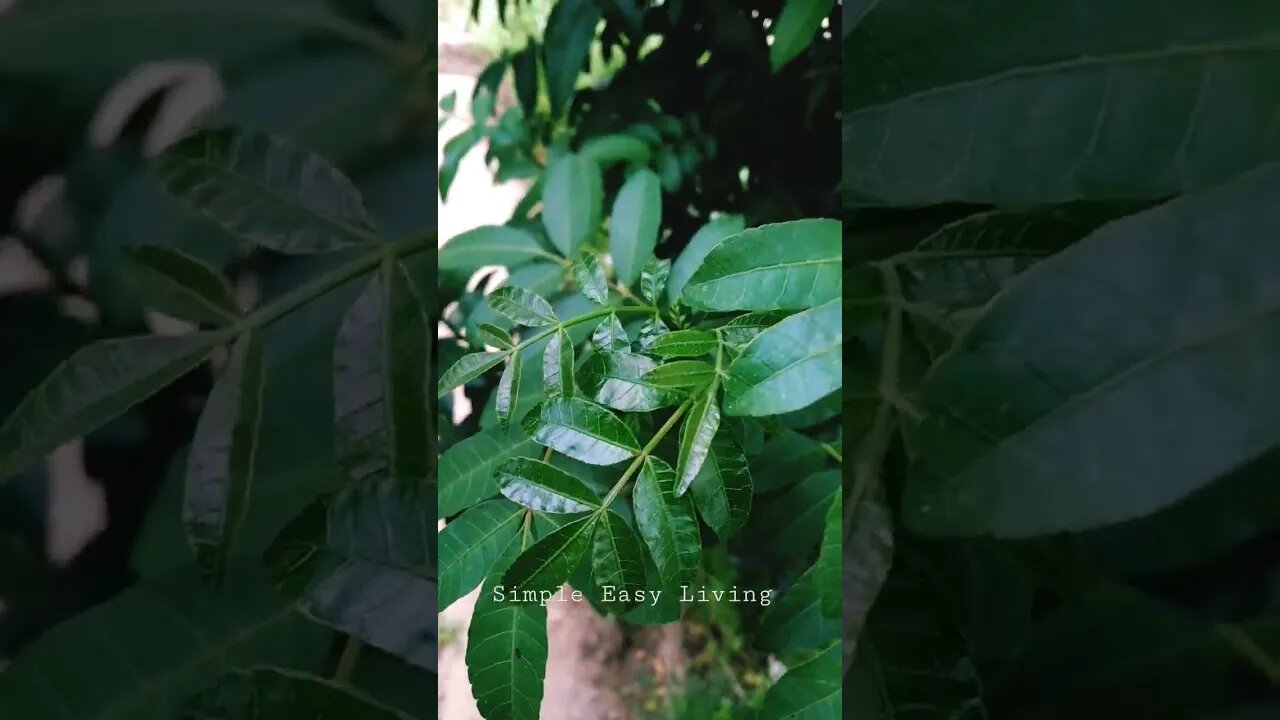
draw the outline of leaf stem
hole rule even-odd
[[[362,641],[354,636],[348,636],[334,674],[334,681],[340,684],[349,684],[360,656],[363,645]]]
[[[549,326],[542,331],[517,345],[513,350],[517,352],[553,334],[559,330],[613,314],[618,313],[653,312],[656,308],[646,305],[644,306],[610,306]]]
[[[624,473],[611,489],[596,514],[603,514],[647,457],[651,454],[658,444],[671,430],[683,415],[692,405],[695,398],[691,397],[681,404],[668,420],[664,423],[650,440],[642,449]]]
[[[1280,685],[1280,662],[1275,659],[1262,647],[1251,638],[1243,629],[1236,625],[1225,623],[1215,624],[1215,633],[1235,652],[1241,656],[1273,685]]]

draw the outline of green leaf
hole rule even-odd
[[[551,336],[544,352],[543,365],[544,389],[549,396],[573,397],[575,393],[574,372],[575,361],[573,341],[565,330],[561,328]]]
[[[470,621],[465,662],[477,708],[485,720],[538,720],[548,659],[547,608],[539,602],[518,602],[507,593],[516,589],[504,587],[502,579],[514,558],[526,550],[528,534],[523,532],[521,541],[511,543],[506,555],[497,565],[504,570],[491,574],[483,585]]]
[[[823,531],[818,560],[813,567],[814,581],[820,596],[823,614],[828,617],[839,617],[842,612],[842,578],[841,573],[842,557],[841,548],[842,544],[843,494],[841,489],[837,489],[835,497],[827,512]],[[851,560],[856,563],[858,558],[854,555]]]
[[[835,643],[811,660],[788,670],[767,693],[759,716],[760,720],[840,720],[842,716],[842,690],[840,668],[840,643]]]
[[[439,272],[453,272],[469,276],[484,266],[502,265],[512,269],[534,261],[557,260],[556,256],[543,249],[536,237],[527,231],[512,227],[491,225],[478,227],[451,238],[440,249],[437,256]]]
[[[495,411],[499,426],[504,429],[508,427],[517,407],[520,390],[521,370],[519,354],[512,354],[502,374],[495,392]]]
[[[724,239],[742,232],[745,227],[743,216],[729,215],[712,220],[698,230],[672,265],[666,288],[667,301],[672,304],[680,297],[686,284],[711,250]]]
[[[823,530],[823,521],[834,495],[841,486],[841,470],[826,470],[810,476],[799,483],[777,500],[770,514],[778,519],[772,524],[776,537],[770,549],[777,554],[783,556],[803,554],[819,543]]]
[[[576,155],[565,155],[551,164],[547,172],[542,197],[542,221],[550,239],[565,257],[570,257],[586,241],[595,236],[601,223],[602,201],[602,182],[599,168],[592,160]]]
[[[487,352],[468,353],[462,357],[442,375],[439,381],[438,397],[444,397],[455,389],[478,377],[501,362],[511,354],[509,351]]]
[[[241,310],[235,301],[225,280],[211,267],[203,261],[173,248],[145,246],[127,250],[131,278],[143,302],[154,309],[177,318],[220,326],[234,324],[241,316]]]
[[[643,297],[655,306],[664,293],[671,266],[671,260],[650,258],[645,264],[641,272],[641,289]]]
[[[842,386],[842,303],[838,299],[791,316],[758,335],[729,367],[725,385],[725,414],[732,415],[767,416],[798,410],[819,400]]]
[[[833,220],[808,219],[753,228],[723,240],[710,250],[681,292],[680,299],[695,310],[777,310],[809,308],[840,299],[842,287],[842,266],[841,223]]]
[[[360,483],[387,476],[407,485],[423,484],[434,467],[434,452],[423,439],[430,434],[428,371],[432,332],[421,297],[410,281],[408,270],[399,261],[387,261],[375,273],[347,312],[338,331],[334,345],[334,412],[336,460],[347,482]]]
[[[699,513],[704,520],[722,539],[726,540],[744,527],[751,511],[753,496],[752,476],[744,453],[726,433],[718,433],[714,439],[704,462],[692,482],[690,489]]]
[[[175,337],[138,337],[98,341],[81,349],[60,365],[19,403],[0,429],[0,481],[5,480],[39,460],[64,442],[86,434],[126,411],[184,375],[206,360],[215,347],[229,339],[225,333],[214,331]]]
[[[835,4],[835,0],[789,0],[784,6],[773,29],[773,41],[769,49],[771,66],[775,72],[803,53],[813,41],[816,34],[821,30],[822,22],[831,12]]]
[[[846,41],[843,128],[843,160],[846,202],[861,196],[896,206],[920,206],[952,201],[1009,206],[1041,205],[1080,199],[1158,199],[1212,186],[1280,157],[1280,138],[1264,117],[1280,98],[1277,89],[1263,79],[1272,67],[1277,9],[1270,2],[1230,8],[1216,3],[1191,3],[1157,22],[1123,4],[1092,0],[1077,11],[1064,2],[1036,2],[1009,9],[993,2],[974,6],[916,4],[908,0],[877,3]],[[990,52],[978,53],[957,38],[1000,38]]]
[[[774,653],[783,653],[807,650],[823,646],[840,636],[841,628],[839,619],[826,616],[822,610],[823,600],[814,569],[810,568],[779,598],[766,609],[754,644],[758,649]]]
[[[631,165],[649,165],[651,152],[647,143],[633,136],[624,134],[613,134],[593,137],[587,140],[579,150],[579,154],[596,162],[603,167],[618,162],[625,162]]]
[[[323,253],[376,242],[373,224],[364,207],[359,192],[347,178],[320,157],[304,151],[283,140],[256,133],[227,130],[206,130],[180,142],[163,154],[159,168],[167,191],[233,234],[278,252],[296,254]]]
[[[437,610],[441,612],[479,585],[490,572],[520,531],[520,526],[526,513],[523,508],[506,500],[495,499],[474,506],[447,524],[439,534],[439,588]]]
[[[409,487],[383,480],[346,488],[342,493],[312,504],[285,527],[263,557],[282,593],[295,600],[300,610],[314,620],[399,657],[416,666],[432,671],[436,669],[437,588],[435,581],[436,499],[433,487]]]
[[[219,593],[210,593],[194,566],[183,566],[133,585],[111,599],[57,625],[27,647],[0,676],[0,718],[74,718],[78,720],[109,720],[176,717],[183,701],[225,670],[248,664],[274,664],[318,670],[332,636],[304,620],[270,588],[256,558],[235,561],[229,568]],[[137,631],[142,623],[148,631]]]
[[[516,94],[526,117],[531,117],[536,114],[539,95],[540,76],[539,69],[540,47],[535,39],[531,38],[524,49],[514,55],[512,59],[513,77]]]
[[[582,293],[596,303],[606,304],[608,296],[608,285],[605,273],[599,258],[596,254],[588,251],[580,251],[576,256],[573,266],[574,277]]]
[[[784,311],[767,311],[747,313],[734,318],[721,327],[721,337],[725,343],[736,346],[745,346],[763,331],[777,324],[792,314]]]
[[[539,295],[519,287],[507,286],[498,289],[488,296],[488,302],[495,311],[517,324],[534,327],[556,324],[558,320],[550,304]]]
[[[438,179],[438,188],[441,201],[446,200],[461,163],[465,156],[485,138],[484,128],[480,126],[474,126],[468,128],[445,143]]]
[[[662,217],[662,192],[659,179],[654,173],[646,168],[637,171],[630,176],[619,190],[613,206],[609,223],[610,251],[618,280],[626,285],[630,285],[640,278],[642,268],[652,255],[656,245]]]
[[[592,343],[596,350],[603,352],[624,351],[630,348],[630,340],[625,330],[621,324],[616,314],[611,314],[602,321],[592,333]]]
[[[692,583],[701,561],[701,542],[692,500],[689,496],[676,496],[676,473],[665,461],[651,456],[645,460],[633,491],[634,511],[639,532],[649,548],[664,586]]]
[[[477,340],[486,345],[499,348],[502,350],[509,350],[513,348],[514,344],[510,335],[506,330],[491,324],[485,323],[479,323],[476,327]]]
[[[613,511],[607,511],[595,529],[592,560],[593,579],[606,598],[617,598],[612,602],[605,601],[607,606],[619,612],[624,612],[638,604],[636,592],[644,589],[646,580],[643,550],[640,539],[624,519]]]
[[[644,321],[637,332],[637,338],[634,344],[635,349],[640,352],[648,352],[656,340],[663,335],[670,331],[667,326],[659,317],[650,317]]]
[[[699,360],[680,360],[656,367],[642,375],[641,380],[652,386],[660,388],[677,388],[702,387],[711,381],[715,376],[715,368],[709,363]]]
[[[439,461],[439,511],[441,517],[449,517],[481,501],[499,495],[499,490],[494,474],[496,468],[509,459],[534,452],[538,445],[518,429],[504,430],[493,427],[466,438],[444,452]]]
[[[589,357],[580,370],[579,377],[584,392],[595,402],[622,412],[647,412],[675,404],[681,400],[680,392],[651,384],[644,377],[658,366],[657,362],[648,357],[627,352],[600,352]]]
[[[828,463],[828,457],[820,442],[812,438],[786,429],[766,443],[756,456],[752,457],[753,476],[756,492],[770,491],[783,487],[820,470]]]
[[[893,561],[894,545],[892,513],[887,504],[882,483],[877,482],[865,493],[854,512],[852,529],[844,541],[842,550],[838,545],[836,551],[843,554],[839,595],[846,664],[852,657],[867,617],[889,575]],[[824,534],[822,562],[827,559],[829,538]],[[824,610],[830,610],[830,596],[823,594]]]
[[[602,16],[597,3],[592,0],[564,0],[555,5],[548,18],[543,43],[545,75],[552,115],[558,117],[568,108],[574,95],[576,83],[596,34],[596,28]]]
[[[213,686],[200,692],[186,703],[183,718],[206,720],[253,720],[276,717],[307,718],[314,720],[410,720],[410,716],[381,704],[358,691],[311,675],[273,668],[258,667],[253,669],[238,669],[217,679]]]
[[[510,593],[554,593],[565,583],[573,570],[586,553],[591,541],[591,535],[599,516],[593,513],[567,523],[539,540],[517,557],[502,576],[501,585]]]
[[[498,468],[495,478],[503,495],[514,502],[535,511],[549,513],[576,513],[594,510],[600,506],[600,498],[579,479],[559,468],[532,458],[523,457],[510,459]]]
[[[640,448],[633,432],[609,411],[581,398],[549,398],[525,418],[524,430],[537,443],[585,463],[593,465],[612,465],[638,454]]]
[[[681,429],[678,455],[676,496],[683,496],[698,473],[710,452],[711,445],[719,428],[721,415],[717,400],[718,385],[714,380],[703,395],[693,403]]]
[[[998,299],[955,351],[933,369],[922,391],[931,412],[913,432],[911,446],[920,449],[904,495],[904,520],[916,530],[933,534],[990,534],[1015,537],[1088,529],[1145,515],[1170,505],[1276,446],[1275,437],[1264,430],[1280,423],[1276,408],[1257,397],[1280,355],[1276,284],[1267,239],[1280,230],[1280,218],[1269,199],[1280,189],[1280,170],[1271,167],[1208,193],[1192,195],[1107,226],[1034,269]],[[1089,446],[1088,453],[1063,452],[1064,438]],[[1178,422],[1151,422],[1153,414]]]
[[[662,357],[698,357],[706,355],[715,350],[719,343],[715,334],[704,330],[688,329],[669,332],[656,339],[649,349],[649,353]]]
[[[183,509],[183,520],[202,572],[215,584],[220,581],[252,491],[259,437],[264,377],[261,341],[257,331],[248,331],[234,344],[228,363],[210,394],[197,425],[188,458]]]

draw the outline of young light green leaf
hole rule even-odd
[[[682,397],[678,391],[654,385],[645,380],[646,374],[657,368],[657,362],[648,357],[627,352],[602,352],[593,355],[584,363],[579,375],[583,391],[597,403],[622,412],[647,412],[678,403]]]
[[[716,334],[702,330],[688,329],[669,332],[657,338],[648,350],[652,354],[662,357],[698,357],[706,355],[714,351],[718,344]]]
[[[685,420],[680,433],[677,469],[677,481],[676,496],[683,496],[706,460],[720,424],[720,410],[717,399],[718,384],[714,380],[705,392],[692,406]]]
[[[439,584],[437,610],[441,612],[480,584],[516,537],[526,513],[523,508],[506,500],[495,499],[476,505],[448,523],[439,534]]]
[[[576,513],[594,510],[600,506],[600,498],[580,480],[562,469],[532,458],[523,457],[510,459],[497,469],[495,478],[503,495],[514,502],[535,511],[549,513]]]
[[[261,341],[256,331],[248,331],[234,344],[228,364],[211,392],[197,424],[188,458],[183,509],[183,520],[198,563],[207,580],[217,584],[222,579],[238,527],[243,519],[252,489],[261,420],[262,395],[264,380]]]
[[[744,452],[731,438],[728,433],[718,433],[712,443],[711,449],[689,488],[702,519],[725,541],[744,527],[750,515],[753,498],[752,476]]]
[[[818,648],[840,637],[841,627],[839,620],[825,616],[822,611],[822,597],[815,578],[814,568],[810,568],[778,599],[767,608],[755,639],[755,648],[773,653],[787,653]]]
[[[184,717],[223,720],[255,720],[259,718],[342,718],[346,720],[411,720],[410,716],[380,703],[357,690],[309,675],[289,670],[264,667],[237,669],[217,679],[215,683],[186,702]]]
[[[475,504],[498,494],[499,489],[494,478],[495,469],[509,459],[535,452],[538,446],[532,439],[527,437],[517,428],[506,430],[490,428],[462,440],[445,451],[439,460],[439,513],[442,518],[449,517]]]
[[[775,72],[803,53],[810,45],[822,27],[822,22],[831,12],[835,4],[835,0],[789,0],[783,7],[776,24],[772,29],[773,41],[769,48],[771,66]]]
[[[1167,506],[1276,446],[1275,439],[1259,429],[1280,425],[1280,405],[1241,401],[1272,385],[1267,368],[1280,363],[1275,313],[1280,250],[1261,240],[1280,232],[1280,217],[1270,199],[1280,188],[1280,168],[1270,167],[1208,192],[1190,195],[1108,225],[1033,270],[999,297],[954,351],[932,370],[923,390],[930,412],[911,434],[912,446],[921,448],[903,496],[906,522],[926,533],[1020,537],[1088,529],[1143,516]],[[1064,438],[1090,445],[1089,453],[1062,452]],[[1189,288],[1234,288],[1233,292],[1208,292],[1188,299]],[[1060,303],[1066,292],[1082,299],[1069,311]],[[1151,422],[1153,408],[1178,422]],[[1107,317],[1102,328],[1086,319]],[[1241,348],[1249,348],[1249,362],[1242,361]]]
[[[476,326],[477,334],[477,339],[482,343],[489,346],[496,347],[502,350],[511,350],[514,346],[511,336],[506,330],[488,323],[480,323]]]
[[[498,289],[488,296],[488,301],[493,310],[515,323],[531,327],[536,327],[556,324],[558,320],[550,304],[539,295],[519,287],[507,286]]]
[[[456,388],[465,384],[478,377],[501,362],[511,354],[507,351],[495,352],[486,352],[468,353],[462,357],[442,375],[439,381],[438,397],[443,397]]]
[[[638,454],[640,448],[633,432],[609,411],[581,398],[550,398],[542,403],[524,419],[524,430],[536,442],[584,463],[595,465],[612,465]]]
[[[639,538],[623,518],[612,511],[606,511],[595,529],[592,560],[593,579],[606,598],[606,605],[621,613],[635,606],[636,592],[645,588],[644,551]],[[607,601],[609,597],[615,598],[614,602]]]
[[[623,134],[612,134],[590,138],[579,149],[579,154],[593,160],[603,167],[614,163],[623,162],[633,165],[649,165],[651,151],[647,143],[631,135]]]
[[[313,503],[285,527],[263,556],[280,591],[297,602],[298,608],[313,620],[343,632],[426,670],[436,670],[437,587],[435,582],[436,498],[433,487],[411,487],[383,479],[345,488],[341,493]]]
[[[666,289],[668,304],[674,304],[681,294],[686,284],[714,246],[726,238],[742,232],[745,227],[743,217],[735,214],[718,218],[709,222],[697,231],[672,266]]]
[[[563,525],[532,545],[514,560],[502,576],[501,584],[511,593],[531,592],[536,593],[557,591],[581,560],[590,545],[592,532],[598,520],[598,515],[592,513]]]
[[[575,363],[573,341],[566,331],[561,327],[550,339],[544,351],[543,366],[544,388],[549,396],[573,397],[575,393],[574,370]]]
[[[579,155],[566,155],[553,162],[547,173],[542,198],[543,203],[542,220],[550,239],[565,257],[570,257],[587,240],[595,235],[601,223],[602,185],[599,167],[592,161]]]
[[[670,465],[658,458],[650,456],[645,460],[633,491],[634,510],[638,529],[650,551],[664,586],[691,583],[696,574],[701,560],[701,542],[691,496],[680,497],[676,495],[676,475]]]
[[[324,160],[285,141],[259,133],[220,129],[203,131],[176,144],[162,156],[159,169],[167,191],[232,233],[262,246],[283,253],[304,254],[331,252],[349,247],[377,243],[373,224],[353,183]]]
[[[772,526],[776,529],[776,540],[770,550],[781,556],[802,554],[818,544],[823,532],[823,522],[834,495],[841,486],[841,470],[826,470],[812,475],[800,482],[780,498],[772,509],[779,521]]]
[[[586,61],[602,15],[599,5],[593,0],[564,0],[555,4],[548,18],[543,42],[545,77],[552,115],[559,117],[568,108],[574,95],[577,80]]]
[[[470,621],[465,661],[477,709],[485,720],[539,720],[548,653],[547,608],[539,602],[519,603],[504,586],[502,578],[513,560],[527,548],[528,534],[522,533],[520,541],[510,543],[506,556],[497,563],[499,570],[491,574],[483,585]]]
[[[207,359],[216,347],[230,338],[225,332],[211,331],[176,337],[138,337],[98,341],[81,349],[57,368],[22,400],[0,429],[0,482],[26,468],[62,443],[85,434],[119,415],[181,377]]]
[[[495,391],[495,410],[498,421],[499,427],[504,429],[508,427],[516,409],[520,390],[521,368],[519,353],[513,353],[505,367]]]
[[[842,716],[841,653],[840,642],[835,642],[816,657],[787,671],[767,693],[759,716],[760,720],[839,720]]]
[[[842,288],[842,226],[838,220],[808,219],[752,228],[722,241],[711,249],[683,289],[680,299],[691,308],[704,311],[805,309],[840,299]]]
[[[154,246],[144,246],[127,251],[127,256],[137,291],[143,303],[159,311],[177,318],[220,326],[234,324],[241,316],[241,311],[236,303],[226,282],[214,269],[201,260],[174,249]]]
[[[592,343],[596,350],[603,352],[610,352],[630,349],[630,340],[625,330],[622,326],[616,314],[611,314],[600,323],[592,334]]]
[[[544,250],[533,235],[525,230],[508,226],[481,226],[451,238],[440,248],[437,257],[439,271],[470,275],[484,266],[501,264],[509,268],[515,268],[534,261],[557,260],[556,256]]]
[[[640,278],[642,267],[652,255],[656,245],[662,217],[662,192],[659,178],[646,168],[637,171],[630,176],[619,191],[613,206],[609,224],[610,250],[618,280],[626,285],[630,285]]]
[[[801,409],[842,387],[842,358],[843,348],[841,299],[837,299],[791,316],[758,335],[729,367],[725,387],[725,413],[730,415],[767,416]]]
[[[671,260],[650,258],[645,264],[641,271],[641,289],[643,297],[655,306],[664,293],[671,268]]]
[[[387,261],[377,270],[344,317],[334,343],[334,419],[336,460],[345,480],[359,484],[384,475],[410,485],[424,484],[434,465],[434,452],[421,440],[430,434],[429,397],[427,367],[430,361],[431,330],[422,301],[404,266],[396,261]]]
[[[608,286],[605,272],[598,256],[590,251],[580,251],[575,258],[573,266],[574,277],[582,293],[594,302],[601,304],[606,303],[608,296]]]
[[[701,387],[710,382],[715,376],[715,369],[710,363],[699,360],[680,360],[652,368],[641,377],[642,381],[654,387],[663,388],[694,388]]]

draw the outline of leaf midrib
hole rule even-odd
[[[710,279],[699,282],[694,282],[697,278],[692,278],[686,287],[711,286],[729,279],[776,271],[789,268],[811,265],[842,264],[842,253],[831,257],[798,261],[793,261],[760,266],[754,266],[743,270],[722,274]]]

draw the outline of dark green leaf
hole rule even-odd
[[[802,409],[842,386],[842,302],[837,299],[791,316],[758,335],[729,367],[725,385],[725,413],[729,415],[766,416]]]
[[[665,462],[658,458],[650,456],[644,462],[633,492],[634,511],[639,532],[645,541],[655,562],[663,585],[687,584],[692,582],[701,561],[701,541],[691,496],[680,497],[676,495],[676,472]]]
[[[693,403],[681,429],[678,455],[676,496],[683,496],[698,473],[710,452],[712,442],[716,435],[720,425],[720,411],[717,398],[718,385],[714,380],[703,394]]]
[[[476,326],[477,334],[477,339],[482,343],[486,345],[499,348],[503,350],[509,350],[515,346],[510,335],[506,330],[491,324],[485,323],[481,323]]]
[[[517,407],[520,390],[521,366],[519,355],[513,354],[505,367],[495,392],[495,411],[499,426],[504,429],[508,427]]]
[[[488,296],[488,302],[495,311],[517,324],[535,327],[556,324],[558,320],[550,304],[539,295],[519,287],[507,286],[498,289]]]
[[[815,584],[818,590],[824,615],[832,618],[839,617],[842,612],[842,578],[841,574],[842,558],[841,548],[842,544],[843,498],[842,490],[837,489],[835,497],[828,509],[824,525],[818,560],[812,569]],[[857,556],[852,556],[851,561],[858,562]]]
[[[283,529],[264,557],[278,587],[310,618],[428,670],[436,670],[437,632],[435,567],[436,513],[434,487],[409,487],[383,480],[348,488],[337,495],[313,504]]]
[[[597,3],[592,0],[564,0],[555,5],[547,21],[543,47],[546,83],[552,114],[558,117],[568,108],[573,97],[576,83],[596,34],[596,27],[602,16]]]
[[[646,383],[655,387],[664,388],[676,388],[701,387],[710,382],[715,376],[715,368],[707,362],[698,360],[680,360],[659,366],[645,373],[641,379]]]
[[[550,337],[543,356],[543,375],[545,392],[550,396],[558,395],[566,397],[573,397],[575,393],[574,372],[575,361],[574,356],[574,343],[563,327]]]
[[[805,435],[786,429],[766,443],[752,459],[754,485],[757,492],[771,491],[793,483],[823,468],[827,463],[828,457],[820,442]]]
[[[512,57],[512,61],[514,85],[518,99],[526,116],[531,117],[535,115],[538,101],[540,80],[539,65],[540,48],[535,40],[531,39],[526,47]]]
[[[278,252],[306,254],[329,252],[349,247],[376,242],[372,222],[354,185],[327,162],[282,140],[257,133],[209,129],[182,141],[166,152],[159,165],[166,190],[230,232]]]
[[[812,43],[822,26],[822,22],[832,10],[835,4],[835,0],[790,0],[784,6],[775,26],[771,28],[773,33],[773,41],[769,49],[772,68],[776,71],[800,55]]]
[[[143,337],[103,340],[84,347],[57,368],[19,404],[0,428],[0,482],[35,462],[62,443],[85,434],[119,415],[181,377],[204,361],[216,346],[231,338],[223,332],[203,332],[179,337]]]
[[[727,539],[744,527],[751,511],[753,495],[752,476],[744,453],[726,433],[718,433],[704,462],[692,482],[690,489],[699,513],[707,524],[723,539]]]
[[[600,506],[600,498],[576,477],[547,463],[531,458],[522,457],[510,459],[497,469],[495,478],[503,495],[514,502],[535,511],[549,513],[576,513],[594,510]]]
[[[580,398],[551,398],[542,403],[535,411],[526,416],[524,428],[534,441],[577,460],[594,465],[613,465],[639,453],[640,448],[633,432],[609,411]]]
[[[257,720],[261,718],[307,718],[311,720],[410,720],[410,716],[383,705],[355,690],[309,675],[273,668],[260,667],[250,670],[238,669],[218,679],[213,686],[201,692],[187,702],[182,717],[186,720]]]
[[[221,326],[232,324],[240,318],[241,313],[225,280],[211,267],[202,261],[175,249],[152,246],[144,246],[127,251],[137,291],[144,303],[163,313],[182,319]]]
[[[622,351],[630,349],[630,340],[616,315],[612,314],[600,322],[592,335],[592,342],[597,351],[604,352]]]
[[[690,307],[700,310],[776,310],[809,308],[840,299],[842,286],[842,266],[841,223],[833,220],[809,219],[752,228],[722,241],[711,249],[683,288],[680,297]]]
[[[597,526],[594,535],[592,560],[593,578],[605,598],[617,598],[612,604],[606,600],[606,605],[622,612],[636,605],[637,592],[645,588],[645,568],[643,550],[640,539],[624,519],[612,511],[607,511]]]
[[[639,279],[645,263],[652,257],[657,240],[662,218],[662,194],[659,180],[655,174],[646,168],[637,171],[630,176],[618,192],[609,221],[610,251],[618,280],[625,285],[630,285]]]
[[[767,693],[759,716],[760,720],[840,720],[842,716],[842,691],[840,671],[840,643],[834,643],[815,658],[788,670]]]
[[[1280,361],[1273,272],[1268,238],[1280,230],[1280,216],[1269,199],[1280,189],[1280,170],[1271,168],[1205,194],[1192,195],[1106,227],[1038,267],[1002,295],[956,350],[929,375],[924,392],[932,411],[913,434],[912,445],[920,451],[903,500],[906,522],[929,533],[1024,536],[1097,527],[1155,512],[1239,467],[1277,444],[1265,429],[1280,424],[1280,407],[1260,401],[1259,388],[1268,387],[1269,368]],[[1063,451],[1065,439],[1088,446],[1088,452]],[[1151,422],[1154,415],[1178,421]]]
[[[591,159],[603,167],[616,162],[625,162],[632,165],[648,165],[651,153],[649,146],[643,141],[633,136],[624,134],[614,134],[594,137],[586,141],[579,150],[579,154]]]
[[[544,250],[533,235],[521,229],[505,226],[481,226],[451,238],[440,249],[437,256],[439,272],[453,272],[470,275],[484,266],[499,265],[514,268],[533,261],[556,260],[556,256]]]
[[[443,159],[440,166],[438,181],[439,196],[442,201],[447,199],[448,194],[463,159],[485,136],[483,127],[473,126],[465,130],[449,140],[443,148]]]
[[[715,350],[718,344],[716,334],[702,330],[689,329],[669,332],[656,339],[649,349],[650,353],[662,357],[698,357],[706,355]]]
[[[439,511],[441,517],[449,517],[481,501],[498,495],[499,489],[494,477],[495,469],[509,458],[521,456],[536,451],[537,444],[517,429],[503,430],[492,428],[468,437],[448,449],[441,457],[439,463]]]
[[[532,545],[514,560],[502,576],[501,584],[508,593],[554,593],[565,583],[573,570],[585,554],[590,544],[592,533],[599,516],[593,513],[572,521],[560,527]],[[536,598],[530,596],[528,602],[539,602]],[[524,600],[525,596],[520,594],[519,599]]]
[[[641,271],[641,288],[643,297],[652,304],[656,305],[664,294],[671,267],[671,260],[650,258],[645,264]]]
[[[602,185],[599,168],[592,160],[576,155],[565,155],[552,163],[547,172],[542,197],[542,221],[551,240],[565,257],[570,257],[587,240],[595,236],[601,223]]]
[[[727,215],[711,221],[697,231],[672,266],[666,289],[667,301],[672,304],[679,298],[686,284],[700,266],[708,253],[724,239],[742,232],[745,226],[741,215]]]
[[[470,622],[465,660],[477,708],[486,720],[538,720],[548,659],[547,609],[541,602],[520,602],[510,594],[518,589],[504,586],[502,579],[514,558],[526,550],[528,533],[522,533],[521,541],[511,543],[505,557],[497,563],[501,571],[493,573],[483,585]]]
[[[608,286],[604,270],[599,258],[596,254],[588,251],[581,251],[576,256],[573,267],[574,276],[581,292],[596,303],[605,304],[608,297]]]
[[[439,534],[439,578],[438,611],[442,612],[454,602],[468,593],[481,583],[517,536],[526,513],[524,509],[508,501],[495,499],[476,505],[448,523]]]
[[[455,389],[478,377],[501,362],[511,354],[506,351],[499,352],[476,352],[465,355],[461,358],[442,375],[439,381],[438,397],[444,397]]]
[[[214,387],[198,421],[188,458],[183,509],[183,519],[199,565],[207,578],[216,583],[221,580],[238,529],[243,520],[253,484],[261,418],[262,393],[264,380],[261,341],[256,331],[248,331],[234,344],[228,363]]]
[[[862,499],[850,498],[858,503],[853,515],[852,528],[843,542],[843,566],[840,570],[841,584],[836,596],[839,601],[846,655],[846,664],[851,660],[867,616],[888,576],[893,562],[894,541],[891,511],[886,502],[883,485],[878,482],[864,492]],[[829,539],[824,535],[822,560],[826,559]],[[830,595],[823,594],[824,604],[831,602]]]
[[[624,352],[600,352],[589,357],[582,367],[579,374],[581,385],[585,393],[596,402],[619,411],[628,412],[646,412],[677,403],[680,399],[680,392],[650,384],[645,378],[646,374],[658,367],[657,362],[645,356]]]
[[[813,649],[825,645],[840,636],[841,628],[839,619],[826,616],[822,611],[822,597],[814,571],[811,567],[779,599],[775,599],[765,612],[755,644],[758,649],[776,653],[790,652]]]
[[[811,475],[796,485],[779,499],[771,509],[770,516],[776,518],[771,524],[777,539],[771,544],[771,550],[779,555],[795,555],[805,553],[819,543],[823,529],[823,521],[835,493],[841,486],[841,470],[828,470]]]

